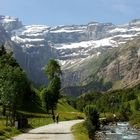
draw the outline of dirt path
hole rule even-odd
[[[74,120],[70,121],[66,121],[60,122],[57,124],[56,123],[52,124],[51,124],[44,126],[34,129],[30,130],[28,133],[22,134],[13,138],[9,139],[12,140],[74,140],[74,138],[71,131],[71,127],[75,124],[84,121],[82,120]]]

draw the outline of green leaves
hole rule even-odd
[[[16,61],[12,56],[12,53],[6,53],[6,52],[3,45],[0,49],[0,103],[7,108],[10,112],[9,114],[12,116],[8,116],[13,119],[12,124],[13,126],[14,120],[14,119],[17,108],[21,106],[22,105],[22,101],[25,96],[27,91],[29,91],[30,87],[30,84],[25,74],[19,66]]]
[[[135,99],[134,104],[134,109],[137,111],[139,111],[140,107],[140,104],[138,99],[139,98]]]
[[[57,76],[58,77],[59,77],[61,73],[61,69],[59,64],[58,63],[58,62],[53,59],[50,59],[48,64],[45,69],[45,72],[49,79],[50,80],[54,79],[53,78]]]
[[[94,139],[94,135],[95,131],[99,129],[100,125],[99,120],[99,115],[97,111],[93,105],[87,105],[84,110],[86,117],[85,125],[88,131],[88,134],[91,139]]]
[[[0,56],[7,54],[6,53],[6,51],[4,45],[1,45],[0,50]]]
[[[88,120],[89,119],[90,120],[93,126],[95,126],[96,131],[98,128],[99,130],[99,114],[93,105],[87,105],[84,110],[85,113]]]
[[[11,66],[7,65],[1,69],[0,70],[0,81],[1,85],[0,83],[1,97],[1,102],[7,106],[12,106],[16,104],[16,106],[17,106],[21,105],[22,99],[24,95],[24,91],[26,86],[28,83],[25,75],[24,72],[22,72],[20,68],[16,67],[18,68],[14,68]]]
[[[44,106],[48,113],[49,109],[53,110],[52,111],[53,114],[53,111],[57,104],[59,97],[59,93],[60,95],[59,91],[61,87],[60,74],[61,76],[61,69],[57,61],[56,61],[52,59],[51,59],[45,69],[45,72],[48,77],[49,81],[49,83],[47,87],[47,88],[44,89],[42,95],[42,102],[43,108]]]

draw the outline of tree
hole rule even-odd
[[[137,112],[139,110],[140,106],[140,104],[138,98],[137,98],[134,103],[134,108]]]
[[[5,55],[6,54],[6,50],[4,46],[5,45],[1,45],[0,50],[0,56]]]
[[[53,59],[50,59],[47,66],[46,65],[45,71],[46,75],[47,75],[49,80],[51,81],[52,80],[56,77],[60,77],[61,73],[61,68],[57,61]]]
[[[7,114],[10,119],[11,125],[15,124],[14,123],[15,118],[17,109],[22,105],[22,100],[25,96],[29,90],[30,88],[30,84],[26,76],[26,75],[19,66],[16,61],[12,56],[12,53],[7,53],[3,45],[0,48],[0,102],[2,105],[4,109],[3,113],[5,116],[6,110],[6,108],[9,112],[9,114]]]
[[[58,101],[60,94],[59,89],[60,91],[61,85],[60,77],[61,73],[61,68],[57,61],[52,59],[50,59],[48,64],[45,69],[45,72],[48,77],[49,81],[49,83],[47,89],[47,91],[46,89],[42,96],[44,96],[43,98],[45,99],[43,99],[46,103],[45,102],[46,108],[47,112],[49,108],[50,109],[51,107],[52,113],[53,115],[54,113],[54,109],[55,109],[58,102]]]
[[[52,104],[52,100],[53,96],[51,92],[46,88],[45,88],[41,91],[42,99],[42,106],[47,112],[48,113],[49,113],[49,109],[50,111],[52,105],[50,104]]]
[[[25,90],[28,88],[28,84],[29,84],[25,74],[20,68],[14,68],[8,65],[6,66],[0,70],[0,97],[2,105],[6,107],[9,111],[10,112],[9,114],[11,125],[13,125],[14,124],[16,112],[17,108],[21,106],[22,104],[22,100],[25,94]]]
[[[119,113],[120,113],[122,118],[120,118],[124,121],[129,120],[129,118],[131,115],[131,111],[130,104],[128,103],[126,104],[122,104],[119,109]]]
[[[84,110],[86,117],[85,125],[86,125],[88,132],[90,138],[93,139],[94,139],[94,132],[99,129],[100,125],[99,120],[99,115],[97,111],[93,105],[87,105]]]
[[[99,121],[99,114],[93,105],[87,105],[84,110],[85,113],[88,119],[91,120],[93,126],[94,125],[96,129],[97,130],[98,130],[100,125],[98,124],[100,124]]]

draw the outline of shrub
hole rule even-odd
[[[99,114],[93,105],[87,105],[84,110],[84,111],[86,115],[87,119],[89,119],[92,125],[95,126],[95,129],[98,130],[100,125],[99,120]]]
[[[94,139],[94,135],[96,130],[98,130],[100,125],[99,120],[99,115],[97,111],[94,107],[93,105],[87,105],[84,110],[86,117],[85,125],[88,131],[89,138]]]

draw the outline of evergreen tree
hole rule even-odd
[[[0,49],[0,56],[5,55],[6,54],[6,50],[3,44],[2,46],[1,44]]]

